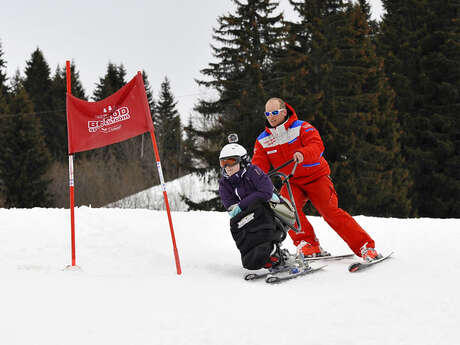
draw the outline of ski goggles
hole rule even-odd
[[[239,157],[232,157],[228,158],[224,158],[219,160],[220,162],[220,167],[223,168],[227,167],[231,167],[235,165],[241,161],[241,158]]]
[[[277,109],[279,110],[275,110],[270,112],[265,112],[265,116],[268,117],[272,115],[276,115],[280,114],[281,110],[282,111],[286,109]]]

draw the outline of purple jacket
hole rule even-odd
[[[258,200],[268,201],[272,196],[274,187],[270,178],[258,167],[254,165],[249,165],[245,168],[243,168],[232,176],[222,176],[219,182],[219,193],[223,204],[226,209],[235,204],[239,204],[239,206],[242,210],[246,209],[249,205]]]

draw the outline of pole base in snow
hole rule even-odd
[[[62,270],[65,271],[80,271],[82,270],[80,266],[76,265],[68,265]]]

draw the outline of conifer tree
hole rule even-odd
[[[309,84],[308,75],[314,72],[311,68],[311,64],[315,57],[311,55],[312,50],[311,45],[311,37],[313,30],[311,18],[307,17],[307,4],[298,3],[291,1],[295,11],[302,14],[299,18],[299,22],[283,21],[284,39],[283,45],[276,50],[272,71],[272,76],[277,82],[276,88],[272,92],[272,96],[280,97],[295,107],[296,113],[300,116],[302,120],[312,121],[315,112],[313,110],[318,98],[322,98],[319,92],[319,86]],[[322,57],[318,59],[321,61]]]
[[[33,103],[35,112],[39,112],[48,111],[52,109],[51,98],[51,74],[49,66],[41,50],[38,47],[32,54],[30,60],[26,61],[24,85],[25,89]]]
[[[196,139],[193,132],[194,127],[193,124],[193,119],[191,115],[189,116],[188,125],[184,129],[186,133],[186,137],[183,143],[182,157],[181,164],[181,169],[185,175],[192,172],[192,168],[196,164],[193,158],[195,150],[197,144]]]
[[[218,61],[201,71],[204,76],[211,80],[197,82],[201,85],[213,88],[218,92],[218,99],[214,101],[200,101],[196,109],[206,120],[215,124],[214,129],[207,138],[212,144],[208,151],[213,151],[213,158],[209,160],[203,156],[210,168],[216,167],[216,158],[221,147],[225,143],[228,134],[234,132],[238,133],[240,138],[240,144],[250,150],[253,148],[255,140],[263,128],[264,124],[263,112],[265,103],[268,97],[266,90],[269,86],[275,84],[270,73],[273,55],[274,51],[281,45],[279,36],[283,33],[281,25],[281,15],[274,15],[278,3],[267,0],[250,0],[245,3],[233,0],[237,7],[234,14],[218,17],[219,28],[214,29],[214,37],[218,45],[212,45],[213,54]],[[220,134],[212,138],[216,132]]]
[[[122,63],[118,66],[110,62],[109,61],[106,73],[99,81],[93,93],[92,100],[97,101],[104,99],[113,94],[123,87],[126,83],[126,71]],[[93,155],[99,153],[106,159],[113,154],[120,161],[126,161],[130,159],[127,155],[128,148],[131,142],[137,138],[114,144],[95,151],[88,152],[87,155]]]
[[[7,79],[6,68],[6,62],[3,58],[4,53],[3,52],[1,42],[0,40],[0,116],[7,113],[7,104],[8,100],[7,99],[9,91],[9,89],[7,83],[8,77]],[[1,133],[2,124],[0,121],[0,131]]]
[[[62,145],[59,137],[62,137],[62,125],[59,129],[59,123],[62,123],[62,113],[55,112],[53,108],[52,93],[52,83],[49,66],[41,50],[38,47],[32,54],[30,59],[26,63],[24,85],[25,90],[32,101],[34,110],[39,117],[45,141],[49,151],[53,158],[58,158],[62,153]]]
[[[59,66],[57,66],[55,73],[52,79],[51,92],[52,105],[55,113],[56,118],[54,136],[55,134],[56,150],[55,158],[62,161],[66,159],[68,151],[67,134],[66,105],[66,94],[67,90],[66,79],[66,69]],[[71,87],[72,95],[81,99],[87,99],[77,71],[76,72],[74,63],[71,63]]]
[[[6,68],[6,62],[3,58],[3,52],[0,40],[0,138],[5,136],[7,121],[7,117],[5,116],[8,112],[7,103],[8,91],[8,87],[6,83],[7,79]],[[1,177],[2,175],[2,168],[0,164],[0,208],[2,205],[2,200],[4,199],[3,195],[4,191],[4,183]],[[1,153],[1,147],[0,150]]]
[[[12,95],[9,107],[9,112],[16,115],[7,118],[6,129],[0,139],[0,178],[4,183],[6,207],[30,208],[35,207],[52,207],[51,198],[48,192],[48,186],[50,181],[46,179],[45,175],[51,163],[50,156],[40,129],[40,124],[37,116],[33,115],[33,104],[23,86],[18,71],[12,83]]]
[[[143,80],[146,94],[151,114],[155,111],[155,106],[156,104],[154,99],[153,94],[150,83],[148,79],[148,75],[147,74],[143,69],[142,74]]]
[[[271,69],[275,52],[281,45],[283,29],[281,24],[282,16],[275,14],[278,3],[270,0],[249,0],[244,3],[237,0],[232,0],[236,6],[235,12],[218,17],[218,27],[214,29],[214,39],[217,43],[212,46],[213,54],[216,60],[206,68],[202,70],[203,80],[198,81],[199,85],[214,89],[218,95],[216,100],[200,100],[195,109],[201,118],[198,123],[204,123],[202,127],[189,128],[189,132],[196,136],[198,147],[193,151],[201,164],[196,166],[194,170],[200,172],[212,169],[219,172],[218,159],[218,154],[223,145],[227,143],[227,136],[231,133],[237,133],[240,139],[239,143],[251,152],[257,137],[264,128],[264,104],[270,96],[269,90],[276,85],[276,80],[272,80]],[[221,208],[217,194],[212,202],[204,203],[204,207]]]
[[[101,78],[98,84],[96,84],[96,88],[93,93],[92,101],[99,101],[111,95],[123,87],[126,83],[126,70],[122,64],[118,66],[112,63],[108,63],[107,70],[105,76]]]
[[[2,96],[6,98],[8,91],[7,80],[8,80],[6,72],[6,62],[3,57],[4,53],[3,53],[1,41],[0,42],[0,98],[1,100]]]
[[[393,92],[386,81],[383,69],[383,61],[376,54],[375,48],[371,41],[366,17],[359,5],[350,5],[341,0],[329,1],[307,1],[293,3],[301,18],[300,26],[296,26],[297,42],[294,46],[301,47],[305,56],[301,65],[303,79],[296,83],[304,93],[300,97],[300,103],[313,124],[319,131],[325,144],[325,156],[329,162],[342,207],[351,213],[386,216],[390,215],[407,216],[410,210],[410,204],[407,196],[408,188],[407,171],[401,168],[402,160],[400,152],[398,128],[396,121],[396,114],[393,110]],[[298,111],[298,115],[303,119],[303,113]]]
[[[142,71],[142,75],[146,94],[152,119],[152,123],[154,121],[154,117],[156,110],[156,104],[154,99],[152,90],[149,82],[147,73],[144,71]],[[141,135],[139,140],[141,153],[141,158],[144,158],[144,152],[148,152],[152,153],[151,155],[148,155],[148,160],[145,160],[146,164],[145,166],[148,167],[153,160],[154,159],[153,155],[153,147],[152,149],[148,148],[151,147],[150,142],[151,141],[149,133],[145,133]]]
[[[180,176],[181,176],[181,164],[180,166],[182,147],[182,128],[179,114],[176,108],[177,102],[176,102],[172,93],[170,83],[166,76],[164,80],[161,84],[160,93],[157,104],[155,114],[155,134],[158,146],[163,169],[166,180],[172,180]]]
[[[67,75],[65,66],[61,68],[58,64],[52,80],[53,82],[53,88],[52,92],[53,98],[53,105],[56,101],[54,100],[60,100],[65,99],[65,95],[67,91],[67,86],[66,81]],[[86,100],[88,99],[86,95],[81,81],[79,72],[76,69],[75,63],[72,61],[70,65],[71,83],[71,94],[76,97],[82,99]],[[64,94],[64,96],[61,95]]]
[[[358,3],[361,8],[361,9],[365,16],[368,23],[369,29],[369,34],[373,42],[375,43],[376,35],[378,34],[379,28],[379,24],[377,20],[373,20],[371,17],[371,6],[368,0],[358,0]]]
[[[415,210],[414,215],[429,217],[456,217],[460,212],[460,183],[457,177],[460,166],[459,156],[460,146],[458,136],[460,105],[460,37],[459,21],[460,7],[453,1],[440,1],[412,0],[403,2],[391,0],[384,0],[383,4],[386,11],[378,41],[380,53],[385,59],[385,71],[396,94],[396,105],[402,132],[402,149],[409,166],[414,185],[411,191]]]

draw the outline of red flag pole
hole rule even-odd
[[[69,186],[70,204],[71,226],[71,239],[72,267],[76,266],[76,257],[75,234],[75,226],[74,203],[74,177],[73,158],[73,154],[69,154]],[[66,70],[67,92],[69,94],[71,94],[71,76],[70,61],[66,60]]]
[[[169,203],[165,186],[165,183],[162,171],[160,158],[155,136],[154,130],[150,130],[151,137],[153,145],[157,166],[158,171],[163,192],[167,213],[170,229],[173,246],[175,260],[177,273],[178,275],[182,274],[179,256],[176,243],[171,215]]]

